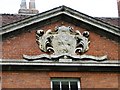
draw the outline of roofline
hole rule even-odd
[[[43,21],[44,20],[50,19],[51,18],[55,16],[61,15],[65,14],[63,15],[67,15],[76,19],[92,25],[104,30],[111,33],[116,35],[119,36],[120,36],[120,30],[119,30],[120,28],[107,23],[103,22],[102,21],[87,15],[79,12],[68,7],[64,6],[59,6],[59,7],[49,10],[45,12],[41,13],[38,14],[27,18],[18,22],[13,23],[5,26],[2,26],[2,31],[0,31],[0,35],[2,35],[6,33],[8,33],[12,31],[15,31],[16,30],[32,24]]]

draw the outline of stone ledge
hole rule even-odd
[[[95,72],[120,72],[120,62],[116,61],[111,61],[99,62],[83,61],[77,62],[79,61],[75,62],[76,61],[72,62],[58,62],[48,61],[44,62],[44,61],[31,62],[19,60],[18,61],[14,60],[13,61],[7,60],[3,60],[5,61],[1,61],[0,64],[1,66],[2,64],[2,70],[5,71],[15,71],[17,70],[24,71],[28,70],[26,71],[37,71],[35,70],[44,71],[74,71],[72,72],[77,71],[77,72],[80,71],[88,71],[92,72],[90,71]]]

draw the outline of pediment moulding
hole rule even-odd
[[[82,32],[82,34],[79,30],[75,30],[70,26],[58,26],[60,27],[55,27],[55,30],[54,31],[50,30],[47,30],[46,32],[43,30],[37,30],[36,33],[36,41],[38,45],[40,50],[46,53],[44,54],[33,56],[23,55],[23,57],[24,59],[29,61],[40,60],[52,60],[62,62],[71,62],[75,60],[85,60],[102,61],[107,60],[107,55],[98,57],[90,55],[86,55],[85,52],[87,52],[89,49],[90,40],[89,36],[90,38],[90,33],[87,31]]]
[[[31,17],[26,18],[22,20],[12,23],[8,24],[9,25],[2,26],[2,31],[0,31],[0,35],[2,35],[13,32],[14,31],[18,31],[23,28],[32,26],[34,24],[42,23],[42,25],[46,25],[46,23],[48,24],[54,22],[54,21],[63,20],[74,24],[75,25],[80,25],[85,28],[88,29],[95,31],[100,34],[105,36],[106,37],[116,41],[119,42],[118,37],[119,39],[120,35],[119,27],[117,26],[112,25],[104,22],[100,20],[95,18],[82,13],[75,10],[71,8],[64,6],[60,6],[58,7],[57,7],[47,11],[34,15]],[[20,9],[24,11],[20,13],[22,13],[26,12],[27,14],[28,12],[25,11],[27,10],[25,9]],[[80,23],[81,21],[82,23],[82,24]],[[34,11],[36,11],[35,9]]]

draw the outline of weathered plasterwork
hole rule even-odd
[[[33,56],[23,55],[23,58],[29,60],[38,60],[42,59],[49,60],[56,60],[54,61],[59,60],[61,62],[66,61],[71,62],[73,60],[90,60],[99,61],[103,61],[107,59],[107,56],[96,57],[91,55],[84,55],[85,52],[89,50],[89,46],[90,42],[89,37],[89,32],[87,31],[83,31],[85,32],[81,33],[77,30],[73,30],[73,28],[69,26],[68,27],[64,26],[58,26],[60,27],[56,27],[54,31],[50,30],[47,30],[45,33],[44,30],[38,30],[36,33],[36,40],[39,46],[40,50],[41,50],[46,53],[48,54],[43,54],[35,56]]]

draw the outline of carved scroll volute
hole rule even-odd
[[[77,44],[76,46],[75,53],[80,55],[86,52],[87,50],[88,52],[90,42],[89,39],[89,32],[88,31],[84,31],[82,34],[78,31],[76,32],[79,34],[75,36]]]
[[[46,52],[49,54],[53,54],[54,52],[52,44],[52,40],[53,36],[49,35],[51,32],[51,30],[48,30],[45,34],[43,30],[38,30],[36,33],[36,41],[39,46],[39,49],[40,47],[41,51]]]
[[[41,46],[40,41],[42,44],[42,36],[44,35],[44,31],[42,30],[37,30],[36,33],[36,41],[40,49],[43,50],[44,49],[42,45]]]

